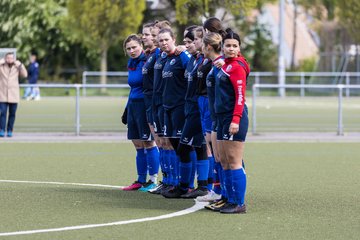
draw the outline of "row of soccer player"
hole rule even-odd
[[[174,33],[167,21],[150,23],[143,26],[142,37],[132,34],[124,42],[124,48],[129,57],[128,66],[128,82],[131,88],[123,119],[128,126],[128,139],[132,141],[137,151],[136,160],[138,179],[122,190],[138,190],[162,195],[167,198],[195,198],[199,201],[208,201],[206,208],[223,213],[245,213],[246,176],[243,160],[244,144],[248,127],[247,108],[245,102],[246,81],[250,71],[247,61],[241,56],[240,49],[241,41],[239,35],[229,29],[223,31],[220,20],[216,18],[209,18],[200,26],[189,26],[184,33],[184,45],[176,46]],[[160,165],[163,178],[161,183],[157,184],[157,176]],[[146,181],[149,173],[150,179]],[[195,175],[197,183],[195,188]]]

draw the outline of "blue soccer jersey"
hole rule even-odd
[[[214,121],[216,120],[215,115],[215,110],[214,106],[215,100],[215,80],[216,76],[220,70],[221,69],[213,65],[218,59],[223,59],[222,55],[217,58],[213,60],[215,61],[212,63],[212,67],[206,78],[207,93],[209,104],[209,110],[211,115],[211,119]]]
[[[198,81],[197,74],[197,70],[199,66],[203,59],[203,55],[199,55],[197,56],[192,56],[190,60],[187,65],[186,72],[185,70],[185,75],[187,79],[187,88],[186,92],[185,99],[188,102],[196,102],[197,104],[197,94],[196,96],[197,91]]]
[[[162,96],[164,89],[164,82],[162,78],[162,72],[167,59],[167,54],[164,52],[163,51],[157,59],[154,65],[154,74],[153,93],[153,101],[154,105],[162,105]]]
[[[142,98],[144,97],[143,92],[143,80],[142,69],[146,61],[146,57],[144,53],[143,53],[137,58],[130,58],[128,62],[128,83],[131,88],[129,96],[129,99],[138,98]]]
[[[168,55],[164,68],[162,72],[162,77],[165,85],[163,95],[163,104],[164,108],[171,109],[177,106],[185,104],[185,95],[187,87],[187,80],[185,76],[185,70],[188,63],[191,57],[191,56],[186,50],[179,55]]]
[[[201,63],[198,68],[197,73],[198,82],[197,85],[197,95],[201,96],[205,96],[207,95],[207,91],[206,78],[212,67],[212,63],[211,59],[207,58],[203,58],[202,62]]]
[[[143,81],[143,93],[148,96],[152,96],[153,95],[154,75],[154,66],[156,61],[160,54],[160,50],[161,49],[157,48],[155,49],[147,55],[147,59],[142,69]]]
[[[246,88],[247,78],[250,72],[249,66],[244,57],[237,57],[235,58],[226,58],[224,64],[219,72],[216,76],[215,87],[215,112],[218,114],[232,114],[232,123],[239,124],[241,118],[245,103],[245,94]]]

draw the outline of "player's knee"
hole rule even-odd
[[[202,144],[200,148],[195,148],[196,153],[197,157],[197,160],[203,160],[208,158],[207,149],[207,148],[206,144]]]
[[[194,149],[191,146],[183,144],[180,143],[178,147],[176,153],[177,151],[177,153],[180,158],[181,162],[187,163],[191,162],[190,156],[190,152]]]

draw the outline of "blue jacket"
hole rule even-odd
[[[129,99],[142,98],[144,98],[143,91],[143,80],[142,69],[146,61],[146,57],[144,53],[142,53],[139,57],[134,59],[130,58],[128,62],[128,83],[131,88],[129,96]]]
[[[28,80],[30,84],[36,84],[39,76],[39,64],[36,62],[32,63],[31,63],[28,68]]]

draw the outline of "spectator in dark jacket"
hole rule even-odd
[[[39,64],[37,61],[37,57],[36,53],[32,53],[30,57],[30,64],[28,68],[28,80],[29,84],[37,84],[38,79],[39,75]],[[24,96],[23,98],[27,100],[40,100],[40,89],[37,87],[27,87],[25,91]]]

